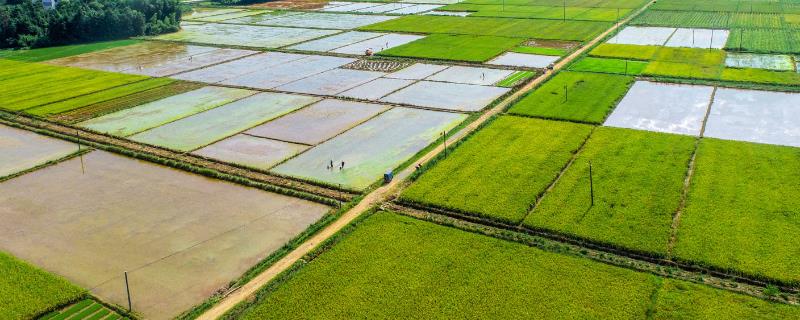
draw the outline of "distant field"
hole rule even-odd
[[[500,54],[521,43],[525,39],[493,36],[459,35],[437,34],[433,34],[426,37],[404,45],[381,51],[379,55],[423,58],[453,60],[476,62],[484,62]]]
[[[610,111],[625,94],[633,81],[633,77],[618,75],[572,72],[562,72],[527,95],[511,107],[509,113],[514,114],[592,123],[601,123]]]
[[[647,62],[621,59],[611,59],[586,57],[571,65],[568,70],[575,71],[606,73],[629,75],[639,75],[643,72],[647,65]]]
[[[618,10],[615,8],[598,8],[576,7],[548,6],[534,5],[519,5],[485,4],[457,3],[438,9],[444,11],[469,11],[474,12],[469,16],[476,17],[501,17],[524,18],[549,19],[560,20],[560,19],[575,20],[602,21],[612,22],[625,17],[632,10],[624,8]]]
[[[26,50],[18,50],[12,51],[10,50],[0,51],[0,58],[5,59],[21,61],[34,62],[44,61],[86,53],[139,43],[139,40],[127,39],[129,40],[122,40],[103,42],[52,47]]]
[[[503,18],[437,16],[431,15],[410,15],[399,18],[363,27],[362,30],[420,33],[439,33],[473,35],[482,35],[527,38],[583,41],[593,38],[612,25],[608,22],[578,21],[569,20],[565,21],[558,21],[542,19],[525,19]]]
[[[686,207],[682,215],[674,251],[677,257],[794,283],[800,283],[800,273],[796,267],[800,262],[800,245],[793,239],[800,229],[800,148],[785,147],[710,139],[703,139],[698,152],[695,173],[693,177]]]
[[[466,141],[428,171],[423,173],[401,196],[402,201],[432,205],[510,223],[520,223],[536,199],[555,178],[586,138],[591,130],[591,126],[509,116],[502,116]]]
[[[582,258],[543,251],[529,246],[497,239],[386,212],[379,212],[369,217],[331,248],[264,290],[255,301],[223,318],[254,319],[282,319],[293,318],[316,319],[355,318],[429,319],[482,319],[487,318],[510,319],[542,318],[553,319],[687,319],[717,318],[740,319],[797,319],[800,315],[800,307],[773,303],[755,298],[683,281],[663,278]]]
[[[614,245],[620,247],[665,254],[670,234],[672,218],[679,205],[689,161],[694,149],[695,138],[690,136],[664,134],[645,131],[601,127],[596,130],[571,166],[525,221],[526,226],[549,229]],[[594,205],[591,204],[589,177],[589,162],[592,166],[594,195]]]
[[[0,298],[3,302],[0,306],[0,319],[31,319],[43,314],[69,302],[75,301],[85,295],[86,291],[74,285],[62,278],[37,268],[4,252],[0,251],[0,293]]]

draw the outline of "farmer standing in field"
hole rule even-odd
[[[346,162],[342,161],[340,166],[340,170],[344,170],[343,169],[345,165],[345,163]]]

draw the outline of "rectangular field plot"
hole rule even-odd
[[[697,153],[695,174],[692,179],[686,206],[681,217],[674,253],[679,258],[728,269],[742,271],[748,274],[776,279],[795,284],[800,283],[800,272],[797,267],[800,262],[800,245],[794,238],[800,231],[800,197],[798,193],[800,187],[800,148],[766,145],[711,139],[702,139]]]
[[[185,20],[190,20],[208,17],[218,15],[227,14],[244,11],[244,9],[222,8],[192,8],[191,12],[185,13],[181,16]]]
[[[196,21],[211,22],[217,22],[230,20],[245,17],[256,15],[265,14],[270,14],[272,11],[260,10],[243,10],[241,11],[214,15],[203,17],[195,18],[191,19]]]
[[[527,95],[512,106],[508,112],[514,114],[591,123],[602,123],[608,114],[615,106],[618,101],[625,95],[635,78],[629,76],[573,72],[562,72],[557,75]]]
[[[289,47],[287,49],[311,51],[326,52],[355,43],[378,37],[384,35],[384,33],[351,31],[342,33],[319,39],[306,42]]]
[[[482,109],[495,100],[509,91],[510,89],[506,88],[476,85],[427,81],[420,81],[405,88],[399,90],[381,99],[381,101],[393,103],[400,103],[433,108],[463,111],[477,111]]]
[[[800,147],[800,94],[779,92],[718,88],[708,118],[704,136],[725,139]]]
[[[79,159],[74,159],[13,179],[0,183],[0,219],[6,223],[0,224],[0,248],[47,270],[58,274],[83,287],[92,288],[92,293],[104,300],[119,305],[127,305],[123,272],[127,270],[133,299],[133,309],[149,319],[171,319],[224,287],[325,215],[329,207],[311,202],[194,175],[168,168],[99,151],[95,151],[83,157],[84,171]]]
[[[293,113],[251,129],[244,133],[250,135],[310,145],[315,145],[322,142],[387,110],[390,107],[383,105],[353,102],[333,99],[327,99]]]
[[[27,113],[39,116],[48,116],[71,111],[87,106],[129,96],[137,93],[155,89],[177,83],[173,80],[165,78],[153,78],[142,81],[135,82],[130,84],[107,89],[93,93],[75,97],[73,98],[44,105],[32,108],[26,110]]]
[[[302,93],[324,95],[333,95],[379,78],[386,74],[378,72],[367,71],[337,68],[303,79],[298,80],[275,88],[277,90]]]
[[[383,4],[375,6],[375,5],[358,9],[352,10],[352,12],[369,13],[384,13],[405,8],[409,7],[414,6],[414,4],[402,3],[387,3]]]
[[[437,139],[441,132],[448,131],[465,119],[466,115],[406,108],[394,108],[309,150],[302,154],[272,169],[275,173],[292,176],[357,190],[363,190],[373,183],[386,172],[395,168]],[[326,168],[332,160],[337,167],[332,169]],[[346,162],[344,169],[340,170],[338,166],[342,161]]]
[[[387,50],[381,51],[379,55],[436,59],[453,60],[476,62],[483,62],[492,58],[508,50],[524,41],[523,39],[516,38],[489,36],[463,35],[433,34],[410,43]]]
[[[631,26],[625,28],[616,35],[607,41],[607,43],[614,44],[645,45],[664,45],[673,33],[676,32],[676,28],[650,27],[635,27]]]
[[[558,56],[550,56],[531,54],[526,54],[513,52],[509,52],[503,54],[496,58],[488,62],[488,64],[508,66],[535,68],[544,68],[560,59]]]
[[[753,68],[783,71],[795,71],[795,63],[793,57],[788,55],[771,55],[761,54],[739,53],[730,52],[726,54],[725,66],[739,68]]]
[[[77,145],[64,141],[40,135],[32,132],[3,125],[0,125],[0,179],[7,176],[33,168],[39,165],[65,157],[78,151]]]
[[[572,71],[587,72],[606,73],[628,75],[639,75],[643,72],[647,65],[647,62],[621,59],[612,59],[600,58],[586,57],[571,65],[568,70]]]
[[[337,29],[347,30],[398,18],[397,16],[369,15],[345,14],[314,12],[308,13],[271,17],[262,21],[257,21],[249,20],[250,24],[304,28]],[[260,16],[255,16],[254,20]]]
[[[99,132],[120,136],[128,136],[207,110],[247,97],[256,93],[255,91],[218,87],[206,87],[142,105],[102,116],[79,123],[79,126]]]
[[[143,54],[138,52],[141,48],[126,47],[84,55],[70,57],[52,61],[49,63],[62,64],[93,69],[159,77],[166,76],[239,58],[257,53],[255,51],[234,49],[217,49],[208,47],[190,46],[179,44],[152,42],[145,43],[156,43],[160,45],[141,45],[151,51]]]
[[[36,319],[53,309],[77,299],[84,295],[85,291],[62,278],[37,268],[0,250],[0,274],[4,275],[0,281],[0,299],[4,300],[0,310],[0,318],[7,319]]]
[[[226,162],[257,169],[266,170],[281,162],[302,152],[308,149],[309,146],[274,140],[251,136],[244,134],[238,134],[197,150],[192,153],[194,154]]]
[[[228,62],[172,76],[172,78],[184,80],[211,83],[218,83],[230,79],[252,73],[260,72],[265,69],[309,57],[308,55],[295,54],[278,52],[266,52],[268,53],[259,54]]]
[[[383,50],[389,49],[409,43],[423,38],[424,36],[417,35],[389,33],[373,38],[359,42],[332,50],[335,53],[359,55],[363,55],[367,49],[371,49],[372,51],[377,53]]]
[[[709,106],[713,87],[692,85],[668,84],[643,81],[637,81],[605,122],[605,126],[619,127],[660,132],[693,135],[699,135],[705,115]]]
[[[403,79],[412,80],[421,80],[448,68],[448,66],[442,65],[429,64],[415,63],[410,66],[390,74],[385,77],[388,78]]]
[[[224,45],[229,45],[259,48],[277,48],[334,34],[341,31],[335,30],[311,29],[244,25],[208,23],[200,25],[183,25],[180,32],[162,35],[156,39],[185,42]]]
[[[361,11],[362,9],[366,9],[383,5],[381,3],[367,2],[341,2],[341,4],[332,6],[326,6],[320,9],[320,11],[333,12],[350,12]]]
[[[319,100],[319,98],[305,96],[266,92],[253,95],[234,102],[169,123],[129,137],[133,140],[180,151],[190,151],[201,147],[235,134],[303,107]]]
[[[377,100],[393,92],[403,88],[413,83],[415,81],[411,80],[385,78],[380,78],[351,89],[340,93],[338,96],[345,97],[368,100]]]
[[[542,201],[525,220],[524,225],[536,228],[548,229],[585,238],[619,247],[661,254],[666,254],[671,231],[672,219],[680,202],[688,165],[694,149],[695,139],[692,137],[604,127],[595,131],[573,163]],[[589,166],[590,162],[593,170],[594,206],[590,203]]]
[[[692,48],[721,49],[726,45],[729,34],[729,30],[699,29],[694,29],[678,28],[665,45],[668,47],[688,47]]]
[[[509,70],[459,66],[452,66],[427,78],[425,80],[444,82],[489,86],[494,84],[502,80],[511,75],[515,71]]]
[[[311,55],[301,59],[294,60],[284,63],[239,76],[231,78],[221,82],[223,84],[233,85],[263,89],[270,89],[295,81],[328,71],[342,66],[355,61],[357,59],[326,56]]]
[[[556,177],[588,136],[592,126],[509,116],[502,116],[475,134],[457,148],[446,158],[424,173],[402,194],[401,199],[409,202],[435,206],[513,224],[521,222],[538,197]]]
[[[380,212],[369,217],[337,244],[291,275],[286,282],[265,294],[262,300],[243,314],[239,319],[284,319],[288,317],[329,319],[346,318],[419,319],[479,319],[488,317],[500,319],[579,319],[642,319],[649,308],[650,296],[659,284],[655,276],[576,257],[543,251],[526,245],[497,239],[386,212]]]

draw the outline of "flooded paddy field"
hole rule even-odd
[[[201,302],[297,235],[328,212],[328,206],[194,175],[168,168],[95,150],[81,160],[76,158],[0,183],[0,218],[7,223],[0,224],[0,249],[66,278],[105,300],[120,305],[127,305],[123,271],[128,271],[134,309],[150,319],[168,319]]]
[[[309,40],[339,33],[339,30],[297,28],[289,27],[260,26],[232,24],[211,23],[197,24],[183,25],[181,31],[156,37],[155,39],[216,45],[226,45],[257,48],[277,48],[287,46]]]
[[[46,163],[52,161],[65,157],[78,151],[78,146],[75,144],[56,139],[51,138],[28,131],[7,126],[0,124],[0,179],[7,176],[27,170]]]

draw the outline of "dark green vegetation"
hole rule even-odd
[[[113,88],[149,79],[145,76],[131,75],[41,64],[4,60],[0,59],[0,102],[0,108],[12,111],[23,111],[28,109],[106,90],[119,90]]]
[[[695,137],[607,127],[601,127],[594,132],[579,155],[565,173],[524,222],[526,226],[551,230],[629,249],[666,254],[671,231],[672,218],[679,205],[683,189],[683,184],[695,143]],[[590,162],[592,166],[594,201],[592,206],[590,192],[589,169]]]
[[[501,116],[471,137],[429,170],[423,173],[401,196],[402,201],[439,207],[509,223],[520,223],[537,198],[555,178],[582,144],[591,131],[592,126],[509,116]]]
[[[704,139],[700,144],[696,161],[696,170],[692,179],[686,207],[682,215],[674,253],[679,258],[742,271],[751,274],[797,284],[800,280],[800,273],[797,267],[800,262],[800,246],[795,238],[800,230],[800,148],[795,148],[710,139]]]
[[[518,5],[486,4],[456,3],[444,7],[437,10],[452,11],[467,11],[474,12],[469,16],[478,17],[498,17],[529,18],[563,20],[577,20],[600,21],[613,22],[623,18],[633,10],[626,8],[601,8],[579,7],[546,6],[542,5]]]
[[[471,35],[480,35],[525,38],[584,41],[593,38],[612,25],[608,22],[580,21],[569,20],[565,21],[538,19],[497,18],[477,17],[463,17],[424,15],[409,15],[403,17],[363,27],[362,30],[419,33],[433,34],[437,33]]]
[[[44,9],[40,1],[16,0],[5,6],[0,6],[0,48],[40,47],[53,45],[125,38],[135,36],[159,34],[178,30],[181,16],[178,0],[80,0],[62,1],[56,9]]]
[[[590,56],[596,57],[629,59],[646,61],[651,60],[658,50],[663,47],[657,46],[645,46],[621,44],[615,44],[605,43],[596,47],[590,52]]]
[[[567,54],[567,50],[558,48],[539,47],[533,46],[521,46],[514,48],[510,51],[519,53],[534,54],[556,56],[563,56]]]
[[[607,73],[629,75],[639,75],[643,72],[647,65],[647,62],[633,60],[598,58],[586,57],[571,65],[570,64],[569,70],[574,71],[578,71],[602,73]]]
[[[60,310],[51,312],[40,318],[40,320],[63,320],[67,319],[72,320],[116,320],[124,318],[114,311],[90,299],[86,299]]]
[[[126,85],[111,88],[81,96],[66,100],[44,105],[26,110],[27,113],[39,116],[49,116],[73,110],[86,106],[130,95],[139,92],[163,86],[174,82],[175,80],[164,78],[153,78]]]
[[[67,303],[78,300],[86,294],[84,290],[73,285],[64,279],[39,269],[0,251],[0,290],[0,319],[29,319],[45,313]]]
[[[571,72],[562,72],[528,94],[510,108],[509,113],[514,114],[591,123],[601,123],[610,111],[625,94],[635,78],[629,76],[593,73]]]
[[[433,34],[426,37],[401,46],[382,51],[378,54],[380,55],[436,59],[457,60],[475,62],[484,62],[500,54],[521,43],[525,39],[493,36],[459,35],[441,34]]]
[[[20,61],[33,62],[37,62],[49,60],[76,55],[97,51],[138,43],[141,41],[129,39],[127,40],[122,40],[101,42],[54,47],[24,50],[14,50],[0,51],[0,58]]]
[[[578,257],[548,252],[522,244],[493,238],[386,212],[379,212],[363,220],[332,247],[309,262],[297,266],[293,271],[261,291],[254,302],[242,306],[225,318],[260,319],[302,318],[307,319],[371,318],[412,319],[520,319],[533,318],[558,319],[642,319],[652,315],[659,319],[725,318],[730,319],[795,319],[800,316],[800,307],[771,303],[754,298],[682,281],[663,278]]]
[[[635,318],[646,313],[650,295],[656,287],[657,277],[576,257],[546,252],[520,244],[487,237],[394,214],[381,212],[369,217],[339,243],[300,269],[285,283],[263,297],[263,301],[249,309],[241,319],[283,319],[290,318],[323,319],[364,318],[376,319],[529,318],[567,319],[582,318]]]

